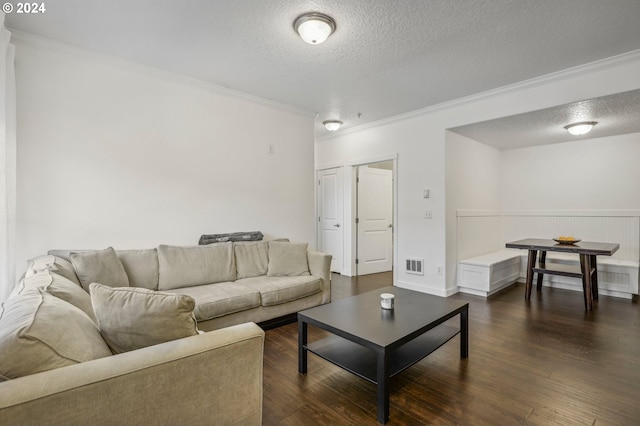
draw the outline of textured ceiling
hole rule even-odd
[[[640,132],[640,90],[634,90],[604,97],[581,101],[540,110],[482,122],[450,129],[452,131],[501,150],[587,139],[630,133]],[[580,136],[570,135],[564,128],[567,124],[594,120],[598,123],[588,134]]]
[[[6,23],[8,27],[192,77],[282,103],[317,114],[316,136],[326,134],[320,123],[327,119],[341,119],[348,128],[624,53],[640,49],[640,0],[401,0],[337,0],[315,1],[285,0],[54,0],[46,2],[47,12],[39,15],[7,14]],[[295,33],[292,26],[296,16],[309,11],[323,12],[335,18],[337,30],[323,45],[307,45]]]

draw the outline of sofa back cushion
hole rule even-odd
[[[211,246],[177,246],[159,245],[158,250],[159,272],[159,290],[165,290],[236,280],[236,270],[233,249],[233,243],[225,243]]]
[[[52,295],[67,302],[83,311],[95,324],[96,320],[95,315],[92,307],[90,295],[78,284],[60,275],[48,270],[44,270],[20,280],[12,293],[12,297],[16,297],[29,291],[35,288],[39,288]]]
[[[257,242],[255,243],[234,243],[234,249],[237,273],[237,279],[247,278],[266,275],[267,274],[269,258],[269,242]]]
[[[129,280],[125,270],[115,251],[112,247],[108,247],[107,249],[74,253],[70,254],[70,258],[80,282],[83,288],[88,292],[90,284],[95,282],[112,287],[125,287],[129,286]]]
[[[191,296],[167,293],[132,287],[124,288],[113,288],[94,283],[90,287],[91,298],[102,335],[114,353],[121,353],[165,342],[198,334],[196,318],[193,313],[195,301]]]
[[[275,241],[269,241],[269,259],[267,276],[299,276],[310,275],[308,263],[307,243],[295,243]]]
[[[103,357],[110,356],[111,352],[93,321],[81,310],[39,288],[34,288],[6,301],[0,309],[0,351],[2,358],[0,365],[0,380],[11,379]]]
[[[45,287],[50,284],[51,278],[49,274],[45,273],[47,271],[38,271],[27,276],[26,274],[20,280],[13,289],[11,294],[10,294],[9,298],[16,297],[21,294],[25,293],[28,290],[34,288],[41,288]]]
[[[24,276],[27,277],[43,270],[49,270],[63,276],[79,285],[81,284],[76,274],[73,266],[70,260],[50,254],[39,256],[28,261],[26,271]]]
[[[118,250],[117,254],[129,279],[129,286],[149,289],[154,290],[158,290],[159,269],[157,249],[126,250]]]

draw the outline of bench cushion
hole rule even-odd
[[[597,263],[600,265],[606,265],[636,268],[640,266],[640,262],[631,260],[619,259],[614,257],[606,256],[597,256]],[[579,255],[575,254],[560,253],[554,252],[548,252],[546,258],[546,262],[554,262],[574,264],[579,264]]]
[[[506,249],[466,259],[459,261],[460,264],[464,264],[480,266],[489,266],[503,262],[513,261],[517,259],[519,262],[521,255],[526,255],[526,251],[518,250],[510,250]]]

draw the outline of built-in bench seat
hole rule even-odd
[[[478,295],[486,297],[518,281],[526,279],[527,250],[504,249],[479,256],[458,261],[458,288],[460,292]],[[638,294],[639,285],[640,261],[627,260],[604,256],[598,256],[597,260],[599,293],[618,297],[631,298],[633,294]],[[579,278],[551,275],[544,275],[543,285],[548,286],[582,291],[582,284]],[[547,264],[552,263],[558,263],[572,265],[579,265],[579,256],[571,254],[548,252],[546,259]]]
[[[508,249],[502,250],[474,257],[459,261],[457,266],[458,288],[460,292],[483,296],[486,297],[516,282],[520,278],[521,272],[521,258],[522,254],[520,250]]]
[[[574,235],[585,241],[619,243],[619,249],[611,256],[597,256],[599,294],[627,298],[639,293],[640,247],[640,210],[501,210],[457,210],[456,237],[457,274],[456,281],[460,292],[488,295],[507,285],[513,278],[505,280],[504,263],[514,262],[513,253],[519,253],[520,259],[519,282],[526,281],[527,259],[527,250],[505,250],[505,243],[526,238],[550,238],[561,235]],[[581,278],[544,274],[543,285],[583,292]],[[547,268],[553,270],[551,263],[563,263],[579,271],[579,255],[569,253],[547,252]],[[538,283],[535,275],[534,283]]]
[[[631,298],[633,294],[638,294],[639,287],[640,263],[639,261],[621,259],[605,256],[597,256],[598,282],[598,289],[600,294],[626,298]],[[543,281],[543,285],[567,289],[582,290],[582,284],[580,279],[576,278],[561,276],[545,275]],[[553,252],[548,252],[546,259],[546,264],[555,263],[571,265],[579,265],[579,255]],[[521,277],[526,278],[526,251],[522,250],[525,259],[522,264],[523,268],[521,272]]]

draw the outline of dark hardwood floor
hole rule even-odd
[[[390,425],[640,425],[640,305],[635,301],[601,296],[591,312],[585,312],[581,292],[544,288],[541,293],[533,294],[530,302],[524,301],[524,284],[517,284],[487,299],[458,293],[451,298],[469,301],[470,352],[467,360],[459,359],[459,336],[407,370],[391,379],[390,406]],[[266,332],[264,364],[264,390],[263,425],[376,425],[376,391],[375,386],[310,353],[307,376],[297,373],[297,324],[289,324]],[[390,273],[353,278],[333,274],[332,293],[333,300],[390,285],[393,280]],[[309,326],[309,340],[317,339],[326,332]],[[450,324],[458,326],[457,317]]]

